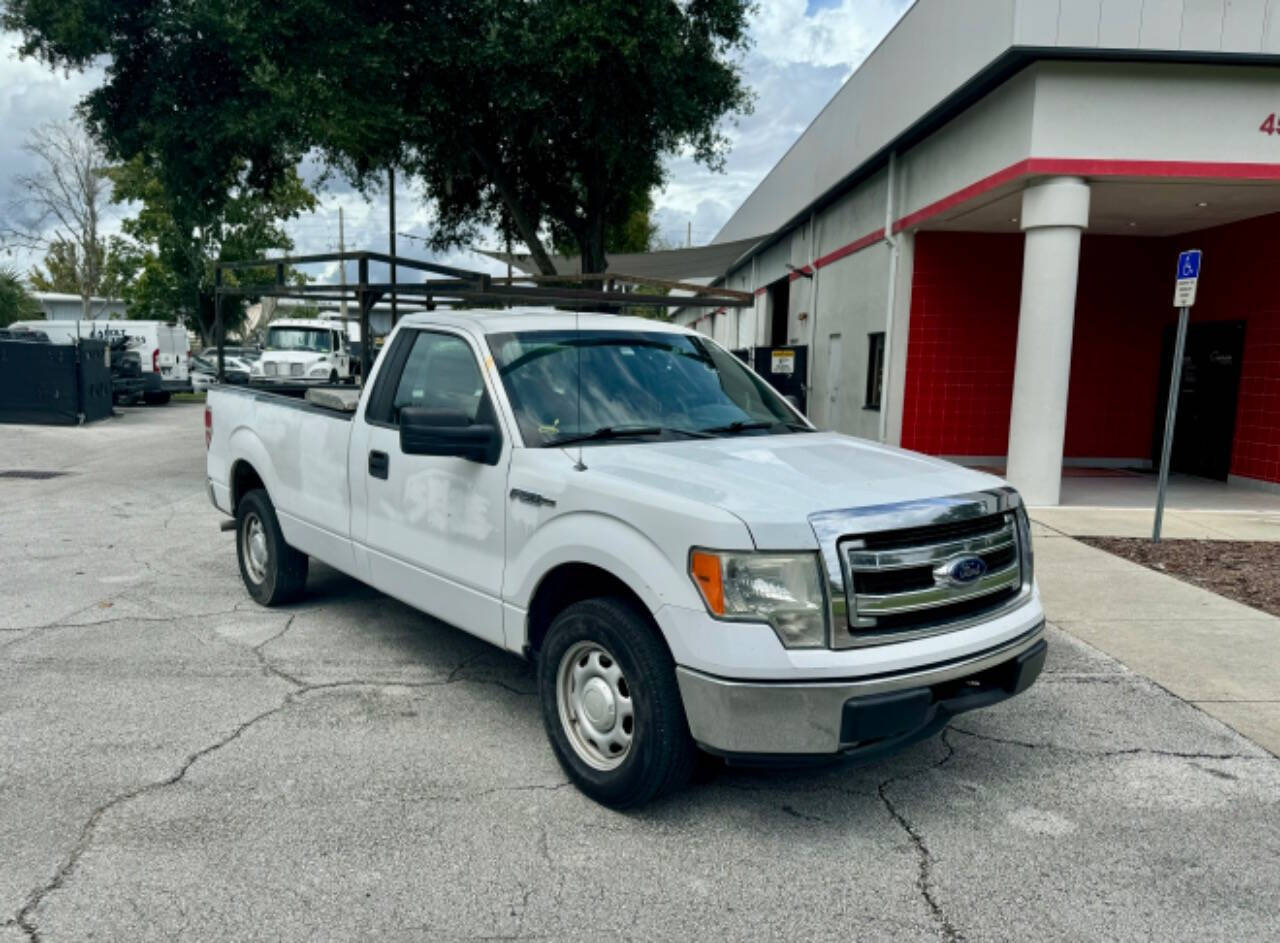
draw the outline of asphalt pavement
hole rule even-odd
[[[232,539],[205,498],[201,407],[177,402],[79,429],[0,426],[0,471],[62,472],[44,480],[0,476],[0,941],[223,939],[227,940],[670,939],[956,940],[1091,939],[1234,940],[1280,938],[1280,760],[1180,698],[1057,628],[1045,677],[1022,698],[960,718],[947,733],[878,765],[802,771],[723,771],[645,810],[624,815],[599,807],[568,786],[545,741],[529,669],[520,661],[318,565],[303,604],[269,612],[249,601],[237,573]]]

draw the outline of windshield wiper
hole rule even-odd
[[[605,426],[588,433],[570,434],[548,441],[545,445],[549,447],[555,447],[590,441],[597,441],[657,435],[665,433],[678,434],[696,438],[710,438],[710,433],[704,431],[662,427],[651,425],[635,425],[633,426]]]
[[[799,431],[808,432],[813,431],[809,426],[796,422],[784,420],[740,420],[724,425],[706,428],[699,430],[706,434],[721,434],[736,435],[744,432],[768,429],[781,425],[793,431]]]

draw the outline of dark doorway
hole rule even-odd
[[[1190,324],[1188,332],[1170,467],[1171,471],[1220,480],[1227,480],[1230,468],[1244,340],[1245,321]],[[1173,350],[1176,338],[1176,326],[1170,325],[1164,333],[1161,362],[1161,374],[1153,440],[1153,462],[1158,469],[1161,456]]]
[[[782,278],[768,285],[768,295],[770,311],[770,328],[769,347],[781,347],[787,345],[788,339],[790,288],[790,278]]]

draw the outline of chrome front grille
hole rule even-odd
[[[809,518],[821,548],[829,593],[832,648],[845,648],[883,644],[951,631],[1014,608],[1030,598],[1032,581],[1029,527],[1018,494],[1008,487],[994,491],[821,513]]]
[[[264,361],[263,366],[263,372],[264,376],[276,376],[278,372],[278,366],[276,362]]]
[[[841,544],[849,577],[848,603],[849,624],[856,628],[877,628],[888,617],[916,614],[927,616],[929,611],[1016,589],[1021,585],[1022,573],[1017,524],[1012,512],[976,522],[985,532],[920,545],[915,543],[883,549],[869,549],[865,540],[853,539]]]

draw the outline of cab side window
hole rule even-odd
[[[390,361],[371,402],[371,420],[398,426],[400,410],[406,407],[417,407],[463,414],[471,423],[492,421],[492,414],[482,376],[473,351],[462,338],[447,334],[418,331],[415,336],[403,337],[409,345],[397,344],[399,356]],[[396,376],[396,360],[404,364]]]

